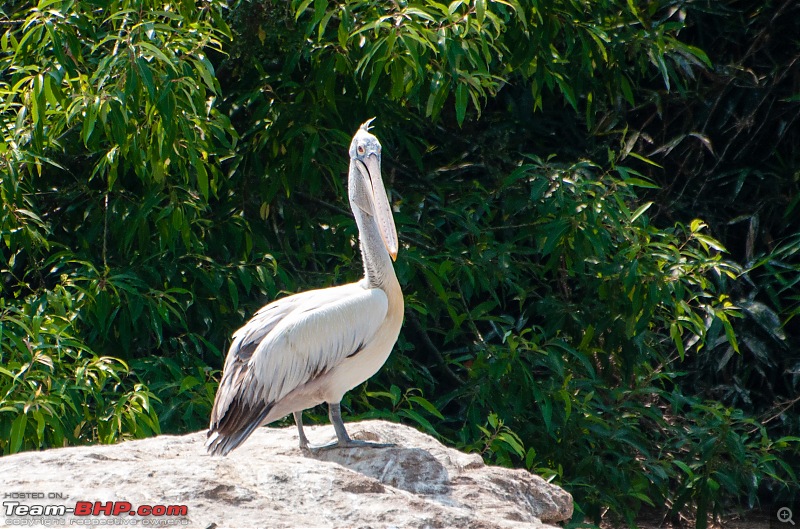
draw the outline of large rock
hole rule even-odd
[[[523,470],[486,466],[478,455],[451,450],[431,437],[407,426],[379,421],[347,424],[351,437],[397,444],[391,448],[333,449],[311,457],[298,448],[295,426],[281,429],[262,428],[228,457],[208,457],[203,447],[205,431],[183,436],[165,436],[109,446],[76,447],[24,453],[0,458],[0,495],[4,504],[0,522],[10,526],[30,525],[33,519],[65,520],[67,526],[83,525],[208,527],[344,528],[553,528],[547,524],[568,519],[572,513],[572,497],[566,492]],[[334,437],[331,426],[306,427],[312,443],[328,442]],[[79,515],[100,507],[120,511],[116,517],[103,514],[84,516],[58,513],[58,505],[76,509]],[[186,506],[184,515],[178,507],[159,516],[142,516],[134,511],[141,506],[151,506],[156,515],[162,511],[158,506]],[[45,516],[45,506],[50,506],[50,516]]]

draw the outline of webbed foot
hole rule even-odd
[[[348,438],[346,441],[338,440],[328,444],[317,446],[307,445],[300,448],[313,454],[314,454],[324,451],[335,449],[362,448],[387,448],[396,447],[397,445],[393,443],[379,443]]]

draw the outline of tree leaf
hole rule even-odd
[[[456,89],[455,100],[455,105],[457,121],[458,125],[461,126],[465,118],[468,100],[468,89],[465,83],[459,83]]]
[[[27,423],[27,414],[23,413],[19,413],[12,423],[11,427],[8,452],[10,454],[18,453],[22,449],[24,441],[25,431]]]

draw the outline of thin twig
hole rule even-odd
[[[419,336],[426,347],[434,356],[441,366],[445,374],[453,381],[461,385],[464,385],[464,380],[451,370],[446,360],[427,334],[426,330],[424,329],[415,315],[409,311],[406,311],[407,319],[411,324],[415,333]]]
[[[293,193],[304,200],[310,201],[318,205],[322,206],[342,215],[350,217],[352,216],[352,212],[332,203],[323,200],[306,193],[296,191]]]
[[[764,425],[778,418],[789,409],[800,401],[800,396],[788,401],[776,405],[776,408],[779,408],[779,411],[761,422],[761,425]]]

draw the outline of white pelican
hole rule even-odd
[[[392,265],[398,250],[397,233],[381,174],[381,144],[369,131],[370,120],[360,126],[349,147],[350,160],[348,184],[349,201],[357,223],[365,277],[356,283],[299,293],[275,301],[260,309],[248,323],[234,333],[212,412],[206,447],[211,454],[226,454],[244,442],[256,428],[293,413],[298,429],[300,447],[305,450],[334,447],[388,446],[350,439],[341,420],[340,403],[344,393],[371,377],[385,363],[399,334],[403,318],[403,296]],[[323,447],[310,447],[302,426],[302,411],[322,403],[328,402],[329,413],[338,441]]]

